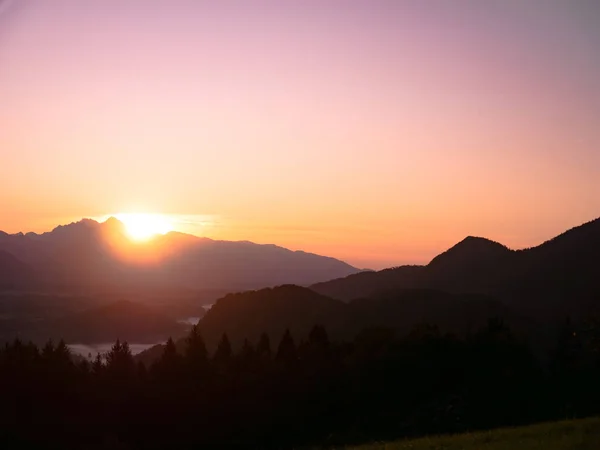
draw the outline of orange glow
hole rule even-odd
[[[156,214],[123,213],[115,215],[125,226],[126,231],[129,237],[136,241],[145,241],[159,234],[165,234],[174,229],[168,217]]]
[[[217,240],[246,240],[338,257],[358,267],[379,268],[427,261],[469,235],[483,236],[513,248],[533,247],[569,228],[597,217],[600,210],[600,127],[600,30],[590,14],[568,2],[545,2],[538,8],[531,2],[481,2],[432,8],[428,2],[348,1],[339,9],[326,2],[267,2],[259,9],[251,1],[232,9],[224,2],[62,1],[0,2],[0,230],[10,233],[44,231],[88,217],[101,221],[115,211],[128,230],[115,230],[114,246],[133,261],[168,254],[162,234],[171,230]]]

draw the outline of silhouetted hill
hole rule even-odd
[[[150,343],[165,340],[170,336],[182,335],[188,327],[171,319],[152,308],[141,304],[123,300],[59,318],[43,322],[30,332],[25,330],[20,334],[24,337],[41,343],[52,337],[56,341],[62,338],[68,343],[95,344],[93,343],[111,342],[118,338],[126,341],[140,343]]]
[[[511,254],[511,250],[504,246],[496,242],[484,238],[469,236],[448,250],[437,256],[427,265],[431,268],[446,270],[458,269],[462,270],[475,270],[482,265],[488,265],[497,263],[501,259]]]
[[[346,305],[339,301],[317,294],[309,289],[291,285],[240,293],[230,294],[218,300],[200,321],[199,325],[208,346],[214,347],[225,331],[233,345],[241,345],[245,337],[256,343],[262,332],[266,332],[272,339],[272,345],[277,343],[287,328],[297,337],[305,336],[315,324],[326,324],[331,330],[339,330],[345,320]]]
[[[473,331],[485,325],[489,318],[500,318],[517,330],[523,331],[523,324],[530,322],[520,317],[499,301],[489,296],[477,294],[453,294],[436,290],[420,289],[415,289],[384,293],[370,298],[351,301],[348,305],[351,311],[351,316],[356,323],[360,323],[362,327],[383,327],[395,329],[400,335],[409,332],[416,326],[423,324],[435,325],[443,332],[449,332],[457,334],[463,334],[469,331]]]
[[[123,287],[132,286],[242,290],[289,283],[305,285],[358,272],[356,268],[336,259],[299,251],[293,251],[273,245],[261,245],[245,241],[237,242],[214,240],[173,232],[157,236],[145,243],[133,242],[127,237],[123,224],[113,217],[102,223],[88,219],[55,228],[50,232],[39,234],[32,233],[9,235],[3,232],[0,236],[0,251],[7,252],[33,269],[37,277],[29,285],[36,288],[53,288],[68,289],[76,287],[94,288],[99,287]],[[5,263],[16,274],[21,268],[15,260],[14,264],[9,261]]]
[[[551,290],[562,295],[569,293],[578,295],[585,295],[592,292],[600,293],[600,218],[572,229],[536,247],[516,252],[519,258],[520,282],[526,282],[534,289],[542,289],[547,292]]]
[[[387,289],[437,289],[458,293],[477,293],[493,295],[512,307],[517,308],[532,315],[550,315],[565,314],[582,315],[597,309],[600,305],[600,218],[568,231],[536,247],[517,251],[511,250],[500,244],[481,238],[469,237],[433,259],[427,266],[406,266],[375,272],[361,273],[323,283],[316,284],[311,287],[316,292],[346,301],[356,298],[369,297]]]
[[[378,328],[391,329],[400,337],[422,324],[436,325],[442,333],[449,332],[463,335],[486,325],[489,318],[501,318],[518,332],[524,332],[532,323],[517,315],[500,302],[488,296],[451,294],[432,290],[406,290],[381,294],[368,299],[356,300],[346,303],[318,294],[307,288],[289,285],[228,295],[220,299],[199,322],[200,330],[209,349],[214,350],[225,332],[233,347],[240,348],[245,340],[257,343],[263,331],[269,335],[273,351],[287,328],[298,341],[306,339],[313,326],[317,324],[324,326],[332,340],[351,340],[364,329]],[[162,346],[157,346],[139,354],[137,359],[147,364],[156,360],[162,353]],[[181,339],[177,343],[178,349],[183,352],[185,343]]]
[[[503,268],[512,263],[511,258],[514,252],[499,243],[483,238],[469,236],[448,250],[437,256],[427,265],[426,278],[427,287],[437,288],[457,292],[467,292],[494,293],[497,282],[501,277]]]
[[[407,289],[416,288],[424,284],[422,280],[425,273],[425,266],[409,265],[408,265],[376,271],[366,271],[350,275],[346,277],[332,280],[311,286],[312,290],[324,295],[346,301],[349,301],[353,299],[369,297],[379,293],[400,289]]]

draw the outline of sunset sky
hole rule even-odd
[[[573,226],[600,216],[600,1],[514,0],[467,1],[335,0],[272,1],[0,0],[0,229],[9,232],[50,230],[56,225],[90,217],[139,212],[169,215],[176,229],[213,238],[272,243],[341,258],[357,266],[376,268],[407,263],[422,263],[468,235],[485,236],[514,248],[533,246]]]

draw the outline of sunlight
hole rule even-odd
[[[170,220],[165,216],[157,214],[124,213],[115,215],[125,226],[127,234],[133,239],[139,241],[147,240],[156,235],[165,234],[173,230],[173,226]]]

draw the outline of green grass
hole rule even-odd
[[[574,420],[534,425],[526,427],[509,428],[447,436],[426,437],[413,440],[404,440],[386,443],[376,443],[354,447],[347,447],[347,450],[465,450],[581,450],[600,449],[600,418],[593,418],[589,419]]]

